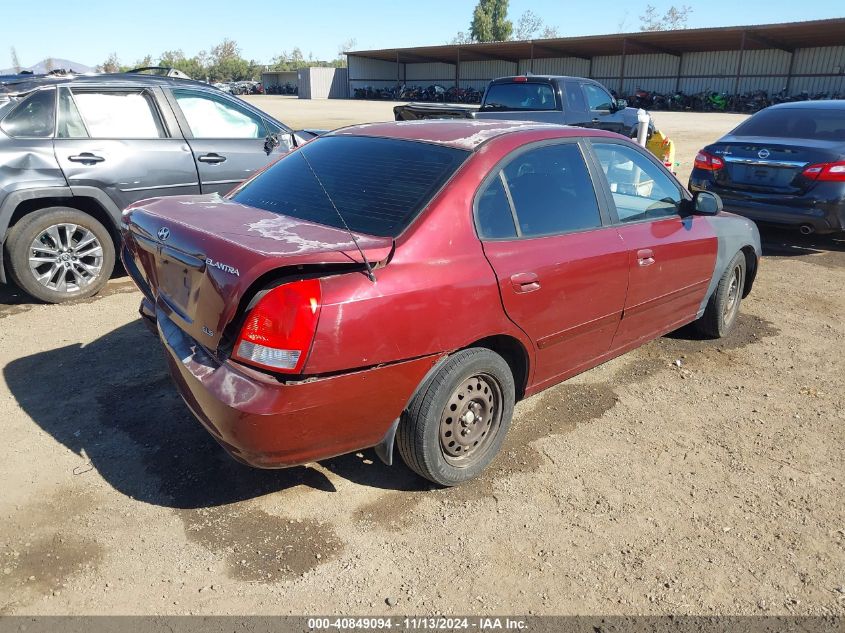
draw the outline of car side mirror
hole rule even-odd
[[[698,215],[716,215],[723,210],[723,204],[721,199],[716,193],[702,191],[696,193],[694,197],[694,213]]]
[[[284,146],[283,153],[290,151],[294,145],[292,136],[293,135],[279,132],[268,135],[265,139],[264,146],[265,153],[269,156],[277,147]]]
[[[623,99],[617,99],[615,102],[615,108],[617,111],[626,109],[628,107],[628,103],[627,100]]]

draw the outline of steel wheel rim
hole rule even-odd
[[[723,314],[724,319],[726,323],[732,320],[739,302],[739,291],[741,271],[740,267],[736,266],[732,272]]]
[[[66,293],[72,293],[84,289],[96,280],[102,272],[103,262],[103,248],[99,240],[91,230],[83,226],[69,223],[63,223],[49,226],[37,235],[29,247],[29,268],[37,282],[49,290]]]
[[[502,406],[502,391],[497,381],[491,375],[482,373],[470,376],[462,381],[449,397],[440,419],[439,432],[440,448],[445,461],[452,466],[466,468],[478,463],[486,453],[501,426]]]

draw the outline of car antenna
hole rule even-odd
[[[304,149],[300,149],[299,152],[302,156],[308,167],[320,186],[323,192],[331,204],[354,243],[361,256],[366,267],[367,276],[371,282],[375,283],[376,281],[372,266],[360,246],[356,237],[349,227],[341,213],[323,184],[321,180],[312,166],[305,153]]]

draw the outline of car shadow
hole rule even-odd
[[[238,463],[225,454],[184,405],[169,377],[161,345],[138,319],[107,334],[87,345],[73,344],[12,361],[3,370],[5,381],[21,408],[44,431],[81,458],[73,473],[82,476],[94,468],[109,484],[125,495],[155,505],[184,509],[224,505],[300,486],[324,492],[336,492],[335,486],[322,470],[308,466],[279,470],[258,470]],[[386,467],[371,450],[323,461],[321,465],[341,477],[366,486],[395,490],[423,490],[428,485],[401,464]]]
[[[763,254],[767,257],[796,257],[829,254],[837,258],[839,253],[845,253],[845,235],[841,234],[825,235],[814,234],[808,235],[803,235],[794,229],[788,229],[763,225],[759,225]]]
[[[35,305],[44,305],[41,301],[30,296],[9,279],[7,270],[7,284],[0,283],[0,317],[12,313],[24,311]],[[88,299],[76,300],[80,302],[90,302],[102,297],[121,292],[133,283],[120,262],[117,262],[108,284],[96,295]]]

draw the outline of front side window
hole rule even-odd
[[[621,222],[626,222],[677,215],[682,197],[679,189],[668,175],[658,166],[636,149],[625,145],[613,143],[594,143],[593,148],[605,174]]]
[[[165,132],[152,97],[147,91],[131,90],[112,90],[108,91],[86,90],[72,90],[72,104],[63,98],[62,113],[67,123],[63,122],[61,133],[70,135],[81,134],[85,128],[89,137],[97,139],[146,139],[165,138]]]
[[[55,123],[55,91],[51,89],[36,92],[27,98],[2,120],[0,127],[8,136],[15,137],[48,138],[53,135]]]
[[[173,94],[187,122],[193,137],[197,139],[252,139],[263,138],[266,134],[264,123],[261,117],[238,105],[224,97],[203,92],[186,90],[173,90]]]
[[[582,84],[583,92],[591,111],[610,111],[612,108],[612,99],[611,95],[601,88],[592,84]]]
[[[338,211],[352,231],[384,237],[397,237],[414,219],[469,155],[467,151],[433,144],[404,140],[349,136],[323,136],[287,155],[231,195],[236,202],[282,215],[338,228],[345,228]]]
[[[482,110],[556,110],[555,94],[550,84],[544,83],[521,82],[523,83],[512,83],[494,84],[489,87],[486,94]]]

